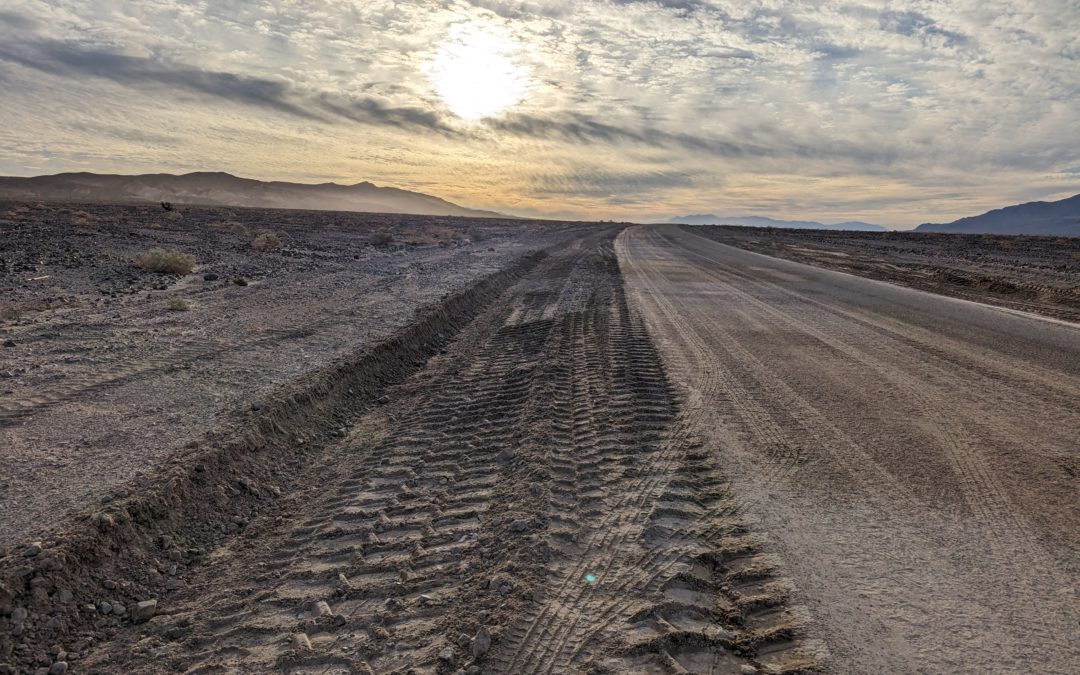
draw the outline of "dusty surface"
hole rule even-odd
[[[942,294],[1080,322],[1080,237],[1049,237],[898,232],[876,233],[813,231],[735,227],[705,227],[691,231],[724,243],[761,253]]]
[[[751,664],[778,672],[802,670],[812,664],[815,649],[792,638],[801,621],[786,602],[786,588],[739,521],[713,458],[685,432],[675,397],[641,324],[627,307],[612,246],[615,228],[597,232],[558,249],[498,299],[440,355],[390,394],[390,403],[358,420],[347,439],[330,450],[299,482],[304,486],[194,571],[153,622],[128,629],[86,660],[89,670],[235,672],[451,672],[474,666],[486,672],[691,672],[738,673]]]
[[[796,586],[795,599],[808,607],[814,634],[829,645],[832,669],[841,672],[1075,672],[1080,660],[1078,578],[1080,571],[1080,454],[1080,331],[1078,327],[789,262],[725,246],[677,226],[627,229],[616,245],[633,305],[641,309],[671,377],[687,398],[688,427],[733,480],[733,493]]]
[[[4,260],[20,315],[5,324],[13,358],[3,434],[20,442],[6,498],[39,510],[36,524],[7,508],[5,526],[46,533],[37,544],[23,538],[0,556],[0,673],[68,665],[72,672],[521,673],[1072,672],[1076,666],[1080,544],[1077,438],[1080,427],[1080,329],[1070,324],[922,292],[728,247],[685,228],[487,222],[483,232],[462,233],[462,223],[390,219],[391,244],[356,243],[362,216],[238,211],[228,217],[274,222],[286,245],[281,252],[250,252],[250,241],[188,213],[131,235],[152,210],[66,213],[95,230],[77,257],[55,233],[74,224],[16,224]],[[129,256],[152,239],[194,252],[204,267],[182,281],[130,271]],[[57,274],[69,284],[44,294],[29,279]],[[136,291],[102,294],[102,270]],[[161,304],[175,295],[193,300],[194,310],[169,313]],[[45,508],[72,513],[55,527]],[[241,274],[250,285],[222,283]]]
[[[35,535],[89,504],[123,489],[128,480],[150,473],[190,439],[260,405],[261,397],[277,386],[384,337],[413,320],[417,311],[525,254],[551,244],[565,226],[557,224],[244,209],[191,209],[168,213],[157,207],[60,206],[0,205],[0,310],[5,312],[0,329],[0,353],[0,548]],[[144,272],[131,264],[135,253],[159,245],[195,256],[196,271],[184,277]],[[253,249],[253,234],[263,228],[277,233],[285,245],[278,252]],[[166,303],[179,297],[191,301],[191,311],[169,311]],[[390,243],[372,246],[375,233],[387,233]]]

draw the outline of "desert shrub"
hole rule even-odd
[[[372,244],[377,246],[390,244],[393,240],[393,236],[388,232],[383,231],[374,233],[369,240]]]
[[[478,242],[483,241],[486,237],[484,231],[480,227],[476,226],[471,226],[468,231],[468,239],[473,242]]]
[[[283,244],[281,240],[276,233],[264,230],[258,233],[254,238],[251,245],[257,250],[262,251],[276,251],[281,249]]]
[[[134,264],[145,271],[182,275],[188,274],[194,269],[195,259],[191,256],[178,251],[159,248],[153,248],[135,255]]]
[[[167,303],[167,308],[172,311],[189,311],[192,309],[192,305],[188,300],[181,298],[172,298]]]

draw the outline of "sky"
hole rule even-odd
[[[77,170],[118,173],[224,171],[259,179],[351,183],[365,181],[434,194],[462,205],[527,216],[648,221],[683,214],[759,215],[830,222],[859,219],[899,228],[949,220],[1017,202],[1064,198],[1080,191],[1080,0],[919,0],[906,2],[731,0],[452,0],[417,2],[379,0],[4,0],[0,10],[0,174],[28,176]]]

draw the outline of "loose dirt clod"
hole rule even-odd
[[[157,606],[157,599],[151,599],[149,600],[141,601],[135,604],[131,611],[131,621],[136,624],[143,623],[150,620],[156,612]]]

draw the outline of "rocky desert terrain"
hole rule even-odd
[[[220,208],[0,203],[0,378],[0,672],[570,673],[1069,672],[1076,663],[1080,513],[1076,489],[1080,337],[1068,299],[1078,286],[1071,245],[1002,237],[959,243],[950,236],[800,232]],[[1006,303],[1004,284],[1048,289],[1037,302]],[[991,283],[918,285],[947,271]],[[833,271],[837,267],[894,281],[910,288]],[[163,259],[174,271],[151,271]]]
[[[1080,237],[916,232],[863,233],[816,230],[806,231],[718,226],[701,228],[698,233],[718,241],[752,251],[937,293],[1080,322]]]

